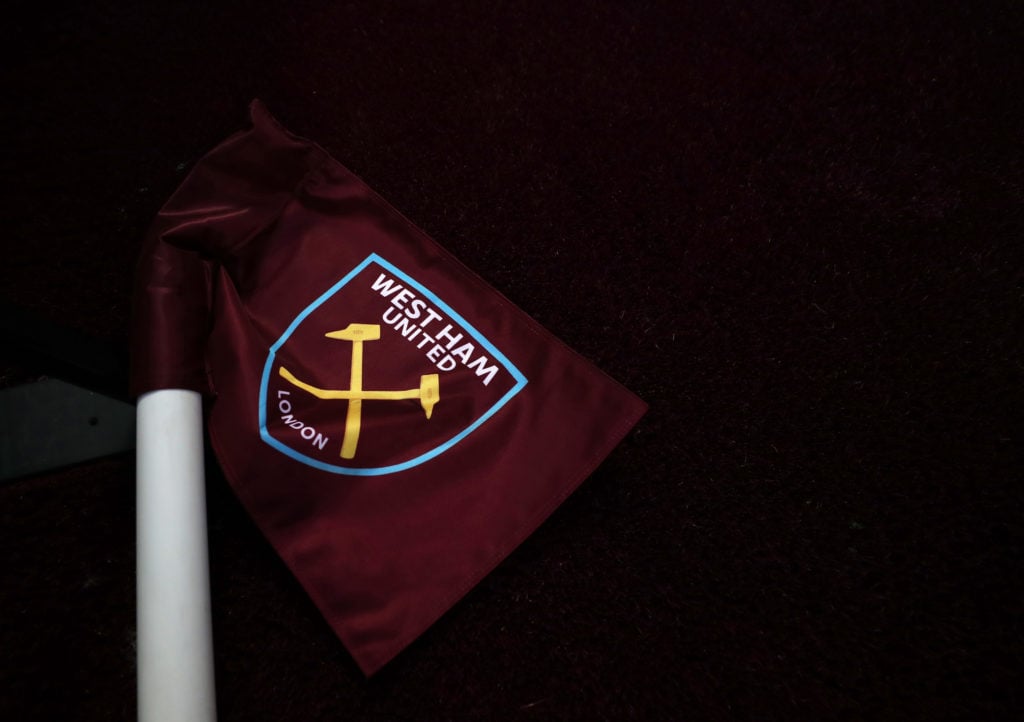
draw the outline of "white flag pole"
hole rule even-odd
[[[201,395],[197,392],[177,389],[152,391],[141,396],[137,405],[137,601],[138,722],[214,722],[216,715],[209,591]]]

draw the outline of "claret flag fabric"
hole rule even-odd
[[[202,159],[159,213],[146,240],[136,291],[133,336],[133,392],[179,387],[201,391],[210,399],[208,426],[213,447],[238,497],[367,674],[380,668],[451,606],[531,532],[596,467],[647,408],[639,399],[558,341],[429,238],[317,145],[286,132],[254,101],[251,128],[229,138]]]

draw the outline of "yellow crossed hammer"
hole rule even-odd
[[[433,407],[439,400],[439,374],[421,375],[420,387],[415,389],[389,391],[381,390],[362,390],[363,342],[380,340],[380,325],[352,323],[344,329],[324,334],[328,338],[344,340],[353,342],[350,388],[346,390],[329,390],[316,387],[299,380],[282,365],[279,369],[280,376],[294,385],[321,399],[348,399],[348,408],[340,457],[347,459],[354,458],[361,425],[362,400],[394,400],[419,398],[428,420],[431,416]]]

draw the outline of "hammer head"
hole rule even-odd
[[[333,331],[324,335],[328,338],[352,341],[372,341],[380,339],[380,324],[367,324],[351,323],[344,329]]]
[[[420,397],[421,405],[425,412],[427,420],[431,417],[432,411],[434,406],[439,400],[439,374],[421,375]]]

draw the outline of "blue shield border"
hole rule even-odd
[[[399,472],[419,465],[445,452],[481,426],[526,386],[527,380],[517,367],[473,326],[431,291],[376,253],[372,253],[351,271],[302,311],[296,317],[269,351],[262,377],[259,398],[259,432],[264,442],[297,461],[320,470],[338,474],[356,476],[376,476]],[[428,299],[465,330],[502,365],[516,379],[516,384],[496,403],[466,428],[435,448],[408,461],[384,467],[354,468],[328,464],[300,453],[271,436],[266,428],[267,420],[266,406],[268,383],[277,352],[301,323],[314,311],[374,262]]]

